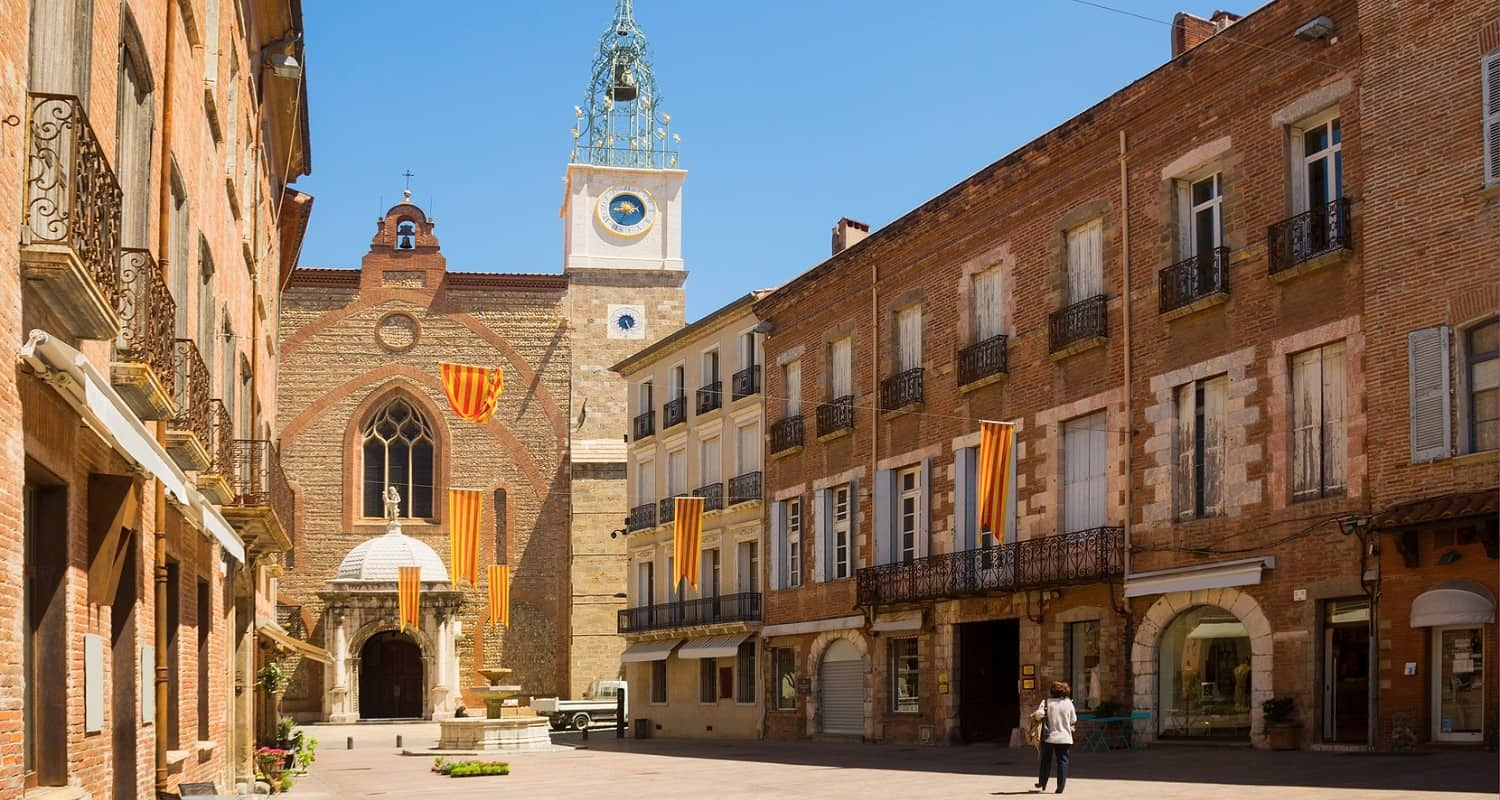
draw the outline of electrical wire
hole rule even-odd
[[[1246,40],[1234,38],[1218,32],[1211,37],[1213,41],[1222,41],[1251,48],[1276,55],[1315,64],[1337,70],[1343,70],[1342,66],[1315,58],[1250,42]],[[1148,16],[1141,13],[1119,8],[1091,0],[1067,0],[1073,3],[1178,29],[1184,28],[1172,22]]]

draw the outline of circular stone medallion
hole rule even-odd
[[[399,312],[385,314],[377,323],[375,332],[378,342],[387,349],[396,352],[404,352],[411,349],[417,342],[420,331],[419,325],[415,319],[407,314]]]

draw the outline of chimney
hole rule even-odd
[[[832,254],[836,255],[869,236],[869,225],[846,217],[840,219],[832,231]]]
[[[1240,16],[1224,10],[1216,10],[1209,19],[1204,19],[1187,12],[1180,12],[1174,16],[1171,33],[1171,54],[1174,59],[1205,41],[1240,19]]]

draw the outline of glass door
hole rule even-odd
[[[1484,711],[1483,662],[1483,629],[1478,626],[1452,626],[1433,628],[1434,641],[1432,674],[1435,678],[1433,689],[1433,739],[1437,741],[1460,742],[1477,742],[1482,740]]]
[[[1324,623],[1323,696],[1323,739],[1328,742],[1363,743],[1368,741],[1368,729],[1370,644],[1368,599],[1329,600],[1325,605]]]

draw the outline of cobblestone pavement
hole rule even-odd
[[[321,741],[313,772],[299,780],[287,800],[329,800],[333,798],[625,798],[629,800],[668,800],[672,798],[982,798],[1034,794],[1035,750],[1008,750],[997,746],[927,747],[829,742],[783,742],[614,739],[612,729],[596,729],[587,744],[575,733],[555,735],[553,750],[496,755],[513,766],[510,776],[454,779],[431,774],[431,758],[400,755],[394,746],[398,733],[407,749],[428,747],[437,739],[435,724],[310,726],[304,729]],[[1498,791],[1496,754],[1470,751],[1404,755],[1343,754],[1314,752],[1277,753],[1236,749],[1161,746],[1141,751],[1075,754],[1067,796],[1113,800],[1200,798],[1275,798],[1292,800],[1496,798]],[[346,736],[355,736],[355,750],[345,750]]]

